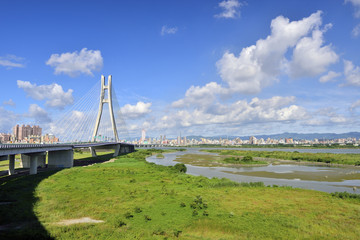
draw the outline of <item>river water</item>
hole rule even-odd
[[[226,178],[238,182],[262,182],[266,185],[290,186],[298,188],[310,189],[327,192],[341,192],[360,193],[360,167],[334,167],[310,165],[285,164],[250,167],[203,167],[186,164],[187,168],[187,173],[193,175],[201,175],[210,178],[214,177],[221,178]],[[171,166],[177,163],[176,159],[189,154],[208,155],[218,155],[214,153],[199,152],[200,149],[191,148],[187,148],[187,151],[170,153],[164,154],[164,158],[158,158],[154,155],[147,158],[147,162],[153,162],[160,165]],[[359,149],[287,149],[292,151],[307,152],[320,152],[343,153],[360,153]],[[270,149],[269,147],[268,151],[284,151],[284,149]],[[267,150],[257,148],[257,151],[265,151]],[[249,147],[243,150],[250,150]]]

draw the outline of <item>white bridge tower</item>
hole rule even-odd
[[[96,138],[98,132],[99,126],[101,119],[103,108],[104,103],[108,103],[110,116],[113,131],[116,143],[117,142],[119,142],[118,134],[116,126],[116,124],[114,116],[112,100],[112,75],[108,75],[108,85],[105,85],[105,78],[103,74],[101,77],[101,89],[100,98],[99,109],[96,122],[95,125],[94,131],[92,137],[92,141],[94,142]],[[105,90],[107,90],[107,95],[105,94]],[[107,98],[104,97],[108,96],[107,97]]]

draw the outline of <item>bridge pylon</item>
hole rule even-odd
[[[112,75],[108,75],[108,85],[105,85],[105,79],[104,75],[101,75],[101,89],[100,96],[99,109],[92,137],[92,141],[95,141],[95,139],[97,135],[100,123],[103,110],[104,103],[108,103],[111,122],[112,124],[112,128],[116,142],[119,142],[118,134],[113,110],[112,95]],[[105,94],[106,89],[107,91],[107,95]]]

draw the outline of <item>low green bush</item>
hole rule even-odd
[[[184,165],[186,164],[180,163],[176,163],[178,164],[175,164],[172,168],[178,172],[182,173],[186,173],[187,169],[188,168]]]

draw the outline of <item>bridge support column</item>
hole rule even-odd
[[[116,144],[114,148],[115,152],[114,150],[114,155],[112,156],[116,157],[119,156],[121,148],[121,144]]]
[[[49,151],[48,154],[48,167],[51,168],[68,168],[73,167],[74,160],[73,155],[73,150],[62,150],[58,151]]]
[[[8,156],[9,162],[9,167],[8,174],[11,175],[15,174],[15,155],[10,155]]]
[[[37,156],[38,156],[37,162],[37,166],[35,167],[45,167],[46,165],[46,152],[41,152],[43,153],[37,153],[25,154],[21,154],[21,164],[23,168],[30,168],[31,162],[32,157]]]
[[[97,157],[96,151],[94,147],[89,147],[90,151],[92,155],[92,157]]]
[[[30,175],[32,175],[37,174],[38,156],[31,156],[30,159]]]

